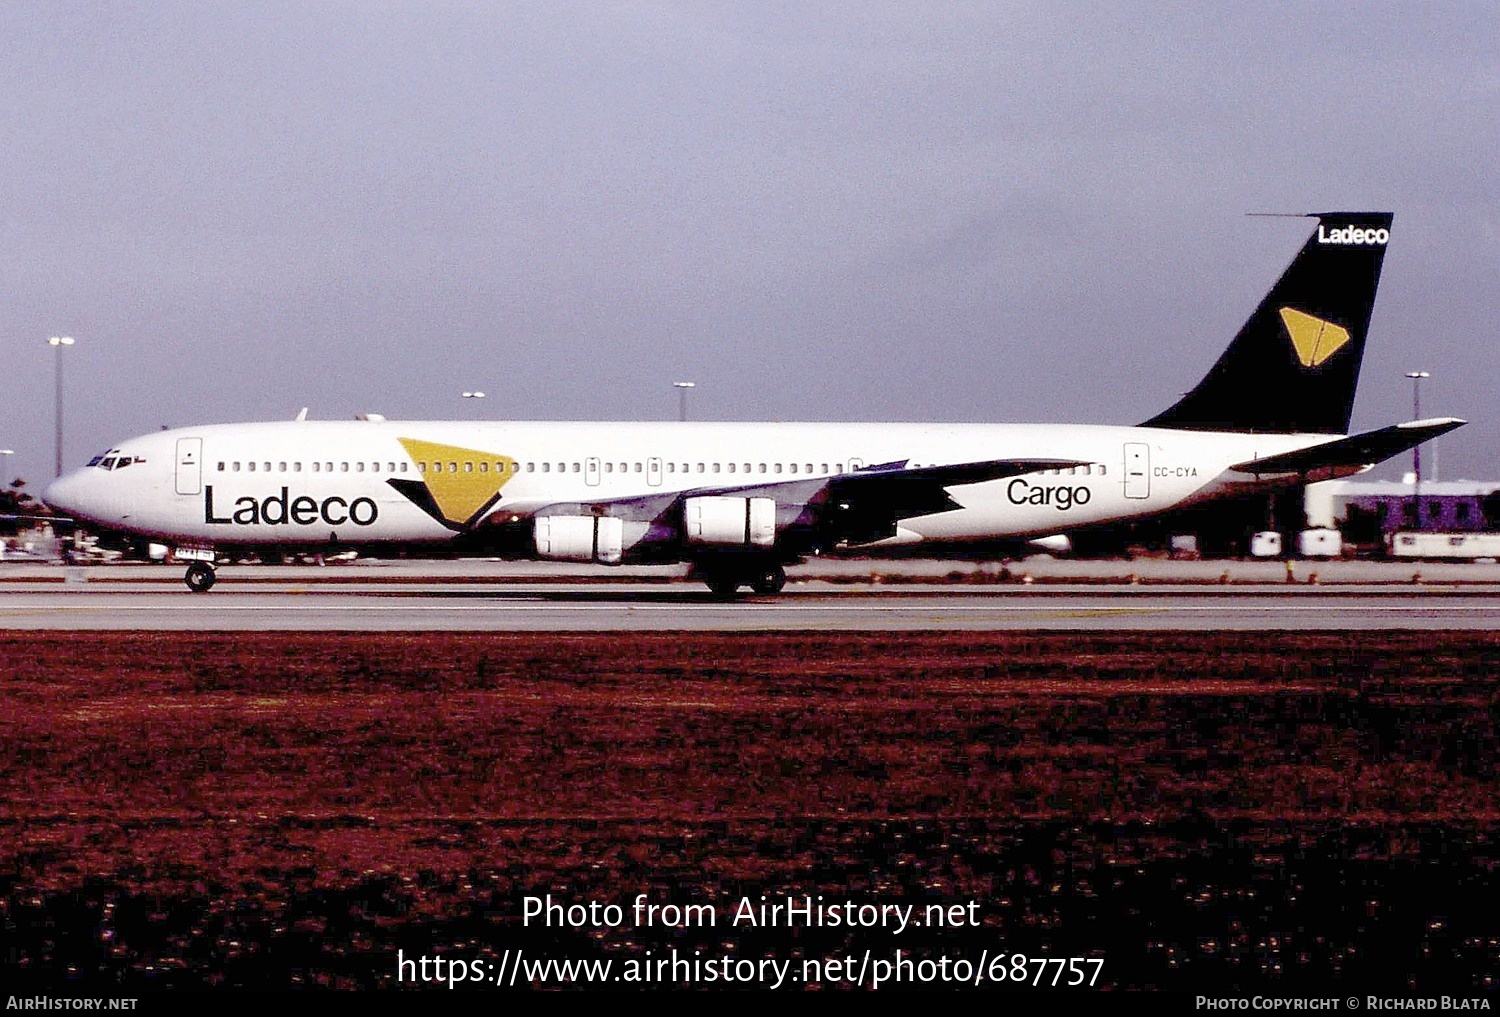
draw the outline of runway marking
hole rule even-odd
[[[310,610],[367,613],[425,611],[450,612],[541,611],[635,613],[645,612],[732,611],[739,613],[798,612],[908,613],[918,609],[915,605],[852,605],[706,604],[700,603],[624,605],[616,603],[535,604],[501,600],[490,604],[443,604],[421,603],[406,605],[320,604]],[[1127,607],[1081,607],[1074,609],[1052,605],[954,605],[942,606],[941,612],[1041,613],[1082,615],[1099,614],[1182,613],[1307,612],[1306,604],[1176,605],[1143,605]],[[1325,613],[1495,612],[1500,609],[1493,605],[1318,605],[1318,611]],[[0,615],[44,611],[161,612],[168,609],[152,604],[51,604],[19,605],[0,611]],[[187,608],[193,612],[308,612],[308,605],[246,605],[224,604]]]

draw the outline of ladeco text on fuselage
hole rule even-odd
[[[370,526],[379,516],[378,506],[372,498],[362,496],[350,500],[337,496],[330,496],[320,501],[306,495],[290,496],[288,487],[283,486],[279,493],[259,500],[249,496],[237,498],[228,516],[215,515],[214,489],[211,485],[204,488],[204,522],[215,525],[311,525],[319,522],[335,526],[351,523],[360,526]]]

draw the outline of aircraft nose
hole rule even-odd
[[[42,493],[42,501],[53,510],[73,517],[86,518],[90,516],[87,493],[88,477],[84,475],[84,471],[79,470],[61,476],[48,485]]]
[[[70,474],[56,479],[47,486],[42,493],[42,502],[54,511],[66,512],[70,511],[70,503],[69,492],[74,486],[75,476]]]

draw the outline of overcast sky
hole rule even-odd
[[[1197,382],[1307,236],[1308,220],[1245,218],[1250,211],[1393,210],[1396,216],[1354,415],[1357,429],[1409,418],[1412,369],[1429,370],[1421,410],[1474,421],[1440,444],[1441,478],[1500,479],[1500,295],[1500,14],[1491,2],[1332,5],[963,3],[425,3],[213,4],[152,3],[7,3],[0,7],[0,166],[4,175],[0,447],[17,451],[5,469],[42,485],[52,472],[54,354],[48,335],[76,337],[65,357],[66,464],[160,425],[382,412],[391,418],[672,419],[678,410],[672,380],[695,380],[690,414],[706,419],[1140,422]],[[1374,475],[1397,478],[1409,456]]]

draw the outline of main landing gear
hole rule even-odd
[[[786,582],[785,569],[778,563],[766,563],[754,565],[724,563],[702,566],[701,577],[710,591],[716,598],[728,600],[734,598],[742,585],[748,585],[756,595],[769,596],[780,593]]]
[[[188,588],[195,593],[203,593],[209,591],[216,581],[216,571],[210,564],[199,561],[194,561],[188,565],[184,579]]]

